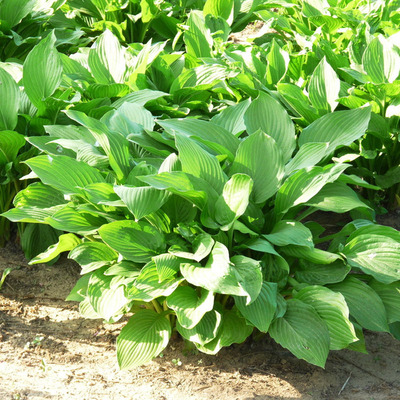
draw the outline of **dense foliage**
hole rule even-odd
[[[54,262],[62,251],[82,266],[82,277],[67,299],[80,302],[82,316],[115,322],[126,314],[132,315],[116,341],[120,368],[131,368],[152,360],[165,348],[174,330],[204,353],[215,354],[223,347],[242,342],[256,330],[266,333],[298,357],[323,367],[329,351],[347,348],[364,352],[363,329],[388,332],[400,338],[400,234],[395,229],[374,224],[376,210],[399,205],[400,37],[396,25],[399,21],[398,1],[244,1],[222,0],[166,2],[115,0],[55,1],[19,0],[21,7],[12,7],[16,0],[1,0],[0,5],[0,146],[1,194],[0,245],[9,239],[9,220],[18,223],[22,246],[31,263]],[[312,219],[315,211],[348,215],[348,223],[324,236],[325,228]],[[236,35],[252,20],[263,20],[263,27],[249,38]]]

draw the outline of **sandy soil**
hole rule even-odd
[[[147,365],[132,371],[119,371],[116,362],[115,339],[124,322],[105,326],[101,320],[84,320],[79,316],[77,304],[63,301],[79,276],[79,267],[65,259],[52,266],[43,265],[29,266],[20,251],[10,243],[6,248],[0,250],[0,274],[7,267],[13,268],[0,294],[0,400],[46,399],[79,400],[115,400],[119,399],[138,400],[201,400],[205,399],[226,400],[261,400],[284,399],[323,400],[340,399],[363,400],[400,400],[400,343],[387,334],[366,333],[368,355],[348,351],[332,352],[328,360],[325,370],[295,359],[289,352],[267,339],[256,342],[250,341],[223,350],[216,356],[189,353],[180,339],[175,339],[161,357]],[[390,218],[385,222],[393,224]]]

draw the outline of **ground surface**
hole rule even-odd
[[[368,355],[348,351],[332,352],[324,370],[296,359],[284,349],[270,341],[248,342],[223,350],[216,356],[185,354],[182,341],[176,339],[163,354],[150,364],[133,371],[118,371],[115,354],[115,339],[123,323],[104,326],[101,320],[85,320],[80,318],[76,304],[63,301],[79,277],[79,267],[67,260],[62,260],[54,266],[41,265],[29,267],[19,250],[11,244],[0,250],[0,274],[7,267],[14,267],[0,293],[0,400],[46,399],[79,400],[209,400],[253,400],[292,399],[315,400],[347,399],[352,400],[400,400],[400,343],[385,334],[366,333]],[[386,217],[383,222],[394,226],[398,225],[399,218]]]

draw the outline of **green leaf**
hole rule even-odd
[[[308,261],[312,263],[325,265],[330,264],[338,260],[342,260],[341,256],[333,253],[316,248],[311,248],[303,246],[289,245],[280,249],[283,253],[296,258],[300,258]]]
[[[378,84],[387,82],[391,83],[398,78],[400,71],[400,57],[398,53],[390,42],[381,35],[371,40],[366,49],[363,55],[362,60],[363,67],[368,76],[371,78],[372,82]]]
[[[341,261],[336,261],[326,265],[321,265],[309,263],[301,263],[301,269],[295,271],[295,278],[301,282],[307,283],[311,285],[321,285],[337,283],[342,282],[346,277],[351,270],[350,266],[346,265]]]
[[[20,22],[24,18],[30,13],[32,12],[38,0],[3,0],[0,5],[0,20],[2,20],[2,25],[8,29],[12,28]]]
[[[347,257],[347,262],[353,267],[359,268],[365,273],[371,275],[377,280],[382,283],[389,284],[400,279],[400,242],[390,237],[376,234],[359,234],[346,243],[342,253]]]
[[[260,129],[274,139],[282,153],[284,162],[290,159],[296,145],[295,130],[294,125],[286,111],[282,105],[269,95],[263,92],[260,92],[259,97],[251,103],[244,115],[245,125],[249,134],[256,132]]]
[[[98,170],[84,163],[65,156],[58,156],[53,158],[49,156],[42,155],[29,159],[26,163],[39,178],[42,182],[59,190],[65,195],[84,194],[84,187],[92,183],[99,183],[104,182],[104,179]],[[68,170],[68,174],[64,173]]]
[[[73,248],[69,254],[68,253],[68,258],[72,259],[78,263],[82,268],[81,274],[85,274],[109,264],[114,261],[116,261],[118,257],[118,253],[117,253],[109,247],[103,243],[99,242],[84,242]]]
[[[246,128],[244,121],[244,115],[248,108],[251,103],[251,99],[247,99],[233,106],[229,106],[224,109],[213,117],[211,120],[211,122],[219,126],[232,134],[236,136],[243,132]],[[217,140],[218,136],[214,139]]]
[[[280,188],[277,193],[275,204],[275,211],[276,215],[284,214],[291,208],[300,204],[307,203],[312,198],[328,183],[335,181],[338,177],[350,165],[346,164],[336,164],[323,167],[318,167],[318,166],[300,170],[290,176]]]
[[[72,250],[82,242],[82,240],[73,234],[69,233],[70,234],[64,234],[59,236],[59,240],[57,244],[52,245],[44,252],[38,255],[32,259],[29,263],[30,265],[35,264],[41,263],[45,263],[52,260],[56,257],[62,252]]]
[[[51,227],[47,225],[39,224],[27,224],[21,238],[21,246],[27,260],[34,258],[37,255],[45,251],[48,247],[52,245],[58,241],[58,237],[60,233],[55,230]]]
[[[86,274],[80,278],[65,300],[66,301],[77,301],[79,302],[84,300],[86,295],[90,277],[90,274]]]
[[[88,63],[91,72],[97,83],[105,84],[116,83],[124,83],[126,66],[125,59],[125,52],[118,40],[107,28],[102,35],[100,35],[93,45],[89,52]]]
[[[284,103],[286,103],[295,113],[304,118],[307,123],[311,123],[317,119],[317,113],[315,109],[309,104],[309,99],[303,92],[301,88],[293,84],[287,83],[278,83],[277,87],[279,95],[283,98]]]
[[[312,248],[314,245],[311,231],[307,228],[301,223],[296,221],[279,221],[273,228],[270,234],[262,236],[275,245],[280,246],[284,246],[292,244],[300,246],[304,246]]]
[[[315,69],[310,79],[308,90],[310,99],[313,105],[320,114],[325,114],[334,111],[338,104],[337,100],[339,97],[340,85],[340,81],[336,73],[324,57]]]
[[[170,253],[175,255],[181,257],[188,259],[192,259],[199,262],[210,254],[215,242],[211,235],[206,233],[202,233],[195,238],[192,244],[193,249],[192,253],[185,251],[181,251],[178,249],[176,249],[172,246],[169,250]]]
[[[216,17],[220,17],[224,19],[224,20],[228,20],[230,17],[233,10],[234,1],[232,0],[207,0],[204,6],[203,11],[204,17],[208,14],[210,14]]]
[[[231,176],[238,173],[246,174],[250,176],[254,183],[251,197],[256,204],[262,203],[274,195],[278,189],[284,174],[284,166],[282,158],[282,154],[279,148],[279,144],[270,136],[259,130],[252,134],[242,141],[237,151],[235,159],[231,167],[230,172]]]
[[[212,57],[211,52],[213,41],[210,30],[206,26],[204,18],[201,12],[196,10],[194,12],[193,9],[190,13],[186,25],[190,28],[184,32],[184,41],[186,45],[186,50],[188,55],[196,58],[208,57]]]
[[[133,284],[128,290],[128,297],[132,300],[138,300],[148,302],[162,296],[168,296],[175,291],[178,286],[183,280],[183,278],[178,278],[170,277],[160,282],[159,276],[155,262],[151,261],[142,269],[139,275]]]
[[[299,140],[299,145],[302,146],[306,143],[313,142],[329,142],[329,147],[327,153],[333,152],[338,146],[348,146],[356,140],[363,136],[367,128],[370,119],[371,111],[371,107],[365,107],[352,110],[339,111],[327,114],[315,121],[304,129],[300,135]]]
[[[10,74],[0,67],[0,131],[5,130],[12,130],[16,127],[18,120],[18,114],[20,98],[20,91],[18,86]]]
[[[216,202],[218,196],[214,189],[209,186],[207,182],[192,175],[181,172],[164,172],[160,174],[151,176],[143,176],[139,177],[140,180],[159,190],[167,190],[188,200],[201,209],[205,208],[208,200],[212,202]]]
[[[224,186],[222,195],[218,199],[215,209],[215,217],[217,222],[222,225],[222,230],[228,230],[237,218],[238,219],[245,212],[249,203],[249,199],[253,186],[253,181],[248,175],[242,174],[234,174],[228,182]]]
[[[356,208],[371,208],[366,204],[360,200],[355,191],[354,191],[345,184],[341,182],[333,182],[326,185],[313,197],[307,201],[306,205],[314,207],[324,211],[329,211],[339,213],[344,213]]]
[[[165,253],[167,254],[161,254],[152,258],[152,261],[156,264],[157,273],[159,277],[159,283],[174,276],[180,269],[180,265],[183,260],[171,254]]]
[[[158,190],[151,187],[137,187],[119,186],[115,186],[114,191],[122,200],[135,217],[136,220],[140,220],[147,215],[158,210],[168,200],[170,193],[164,190]]]
[[[216,157],[204,150],[192,140],[182,135],[176,135],[176,145],[179,151],[179,156],[182,166],[182,171],[202,179],[210,184],[215,189],[217,193],[221,193],[223,189],[226,179],[218,161]]]
[[[238,315],[238,313],[232,310],[224,311],[221,324],[215,338],[204,345],[194,343],[199,350],[204,353],[215,355],[221,348],[230,346],[234,343],[241,343],[253,332],[253,327],[247,325],[245,319]]]
[[[221,327],[221,323],[222,317],[220,313],[216,310],[212,310],[205,313],[201,319],[193,328],[189,329],[182,326],[178,321],[176,325],[178,331],[182,337],[196,344],[203,346],[216,338],[217,334]]]
[[[275,86],[285,75],[289,64],[289,54],[281,48],[274,38],[272,44],[268,53],[267,58],[268,63],[266,71],[266,81],[267,85],[271,86]]]
[[[400,282],[394,282],[389,284],[385,284],[377,281],[374,279],[369,282],[369,286],[378,294],[382,301],[385,307],[387,315],[387,319],[389,324],[395,322],[400,321]]]
[[[181,264],[181,272],[187,281],[193,285],[202,287],[212,292],[226,294],[241,296],[246,296],[248,304],[255,300],[261,290],[262,278],[260,263],[252,259],[242,256],[235,256],[230,261],[228,249],[222,244],[217,241],[205,267],[198,264]]]
[[[158,230],[148,223],[140,221],[138,222],[128,220],[126,221],[117,221],[101,226],[99,233],[103,241],[112,248],[121,254],[125,258],[134,262],[143,263],[149,262],[151,258],[165,251],[165,244],[163,235]]]
[[[9,163],[15,161],[19,151],[25,144],[25,140],[23,136],[13,131],[0,131],[0,167]],[[0,111],[1,109],[1,103],[0,105]],[[1,90],[1,84],[0,87]]]
[[[239,140],[228,130],[214,123],[214,120],[210,121],[206,121],[195,119],[188,118],[184,119],[174,119],[158,121],[156,122],[168,132],[176,136],[180,134],[193,139],[205,145],[218,154],[226,154],[233,159],[233,155],[235,154],[239,144]]]
[[[100,226],[102,226],[107,221],[96,213],[86,212],[81,212],[69,206],[65,206],[44,219],[45,223],[50,225],[56,229],[79,234],[84,235],[94,234]]]
[[[343,282],[328,286],[328,288],[336,292],[340,292],[344,297],[349,308],[351,316],[364,328],[381,332],[389,332],[385,307],[381,299],[373,289],[363,282],[354,277],[348,276]]]
[[[196,290],[188,286],[180,286],[167,298],[167,303],[168,307],[175,311],[179,324],[186,329],[192,329],[198,324],[203,317],[205,313],[213,309],[214,301],[214,295],[212,292],[202,289],[199,297]]]
[[[38,43],[28,55],[24,63],[23,72],[23,82],[26,93],[33,104],[40,109],[44,107],[44,100],[51,96],[61,83],[63,68],[60,56],[55,47],[56,37],[53,31]]]
[[[105,276],[102,270],[97,270],[90,276],[87,294],[88,300],[93,309],[99,317],[108,321],[123,314],[120,312],[130,301],[125,295],[124,278],[120,277]]]
[[[127,94],[127,95],[116,100],[112,104],[113,108],[118,108],[126,103],[132,103],[140,106],[144,106],[147,103],[153,100],[156,100],[161,97],[168,96],[168,93],[163,92],[155,90],[145,89],[137,91]]]
[[[274,317],[277,306],[277,283],[263,282],[261,290],[257,298],[251,304],[247,305],[244,297],[235,297],[235,303],[241,314],[252,324],[259,330],[262,332],[267,332]]]
[[[325,142],[317,143],[312,142],[308,143],[304,143],[296,154],[285,167],[285,175],[291,175],[295,171],[305,168],[314,166],[322,160],[328,153],[329,143],[323,143]]]
[[[129,369],[137,367],[150,361],[159,354],[168,344],[171,334],[171,328],[170,323],[164,314],[159,314],[151,310],[143,310],[133,315],[126,326],[122,329],[117,339],[117,354],[119,367],[122,369]]]
[[[286,348],[298,358],[303,359],[312,364],[319,366],[323,368],[325,364],[329,351],[330,340],[327,326],[313,307],[297,299],[292,299],[287,301],[287,309],[285,315],[281,318],[276,319],[271,325],[269,331],[270,336],[278,343],[282,346]]]
[[[318,314],[325,322],[328,328],[330,337],[330,350],[339,350],[345,348],[350,344],[358,340],[354,327],[349,319],[349,309],[342,294],[336,293],[325,287],[321,286],[309,286],[302,289],[297,293],[295,294],[295,298],[311,306],[316,310]]]

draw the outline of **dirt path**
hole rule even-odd
[[[65,259],[54,266],[28,266],[20,252],[10,244],[6,249],[0,249],[0,274],[8,266],[15,268],[7,278],[0,295],[0,400],[46,399],[79,400],[201,400],[205,399],[224,400],[310,399],[321,400],[341,399],[362,400],[400,400],[400,344],[387,334],[367,334],[368,355],[344,351],[332,353],[324,370],[294,358],[290,353],[268,340],[255,343],[250,341],[221,351],[217,356],[208,356],[201,353],[195,355],[186,353],[182,342],[177,338],[162,355],[150,364],[132,371],[118,371],[115,354],[115,338],[123,324],[105,325],[99,320],[85,320],[80,318],[76,304],[63,301],[79,277],[79,268]]]

